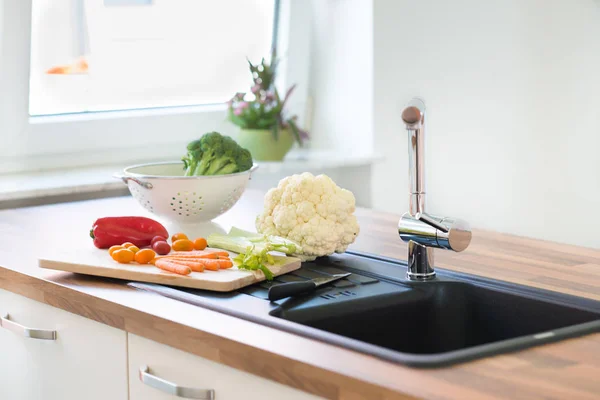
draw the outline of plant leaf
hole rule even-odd
[[[281,104],[281,109],[283,110],[284,107],[289,98],[296,87],[296,84],[294,84],[288,89]]]
[[[287,119],[287,123],[290,128],[295,139],[298,143],[301,148],[303,145],[302,140],[299,133],[299,130],[294,120],[293,119],[289,119],[288,121]]]

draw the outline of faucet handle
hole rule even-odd
[[[433,216],[423,213],[417,213],[413,216],[406,212],[400,219],[398,226],[398,231],[402,240],[406,242],[412,241],[423,246],[452,250],[456,252],[464,251],[469,245],[471,241],[472,235],[469,224],[463,220],[445,217],[439,217]]]
[[[462,219],[444,218],[441,223],[449,227],[447,231],[445,232],[438,233],[437,238],[438,243],[444,248],[458,252],[464,251],[470,244],[472,237],[471,229],[469,223]]]
[[[421,221],[439,230],[444,233],[448,233],[449,229],[444,225],[440,222],[437,221],[425,213],[417,212],[414,216],[416,219]]]

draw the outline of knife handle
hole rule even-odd
[[[268,297],[270,301],[274,301],[293,296],[308,293],[316,289],[316,285],[313,281],[309,281],[291,282],[274,285],[269,288]]]

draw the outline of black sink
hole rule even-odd
[[[303,263],[301,270],[278,278],[281,282],[299,280],[343,272],[353,272],[349,278],[319,290],[311,295],[272,302],[266,300],[269,283],[263,283],[242,289],[238,292],[223,294],[187,289],[176,289],[148,284],[130,284],[136,287],[161,293],[166,296],[358,351],[398,363],[420,367],[436,367],[501,353],[512,351],[600,331],[600,302],[577,297],[438,269],[438,277],[432,282],[411,282],[404,279],[406,267],[397,261],[359,254],[345,254],[321,259],[311,263]]]
[[[340,303],[318,308],[279,308],[271,312],[271,315],[358,341],[409,355],[438,355],[434,357],[409,357],[404,360],[412,364],[430,364],[437,365],[533,345],[540,341],[561,338],[596,330],[600,327],[600,313],[538,299],[463,282],[448,281],[420,283],[411,290],[381,296],[358,299],[351,303]]]

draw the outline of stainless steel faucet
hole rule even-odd
[[[461,252],[469,246],[472,236],[469,224],[465,221],[459,219],[430,215],[425,212],[426,202],[425,175],[425,104],[420,98],[413,98],[403,111],[402,116],[408,132],[409,178],[409,211],[403,214],[398,223],[398,231],[401,238],[404,242],[408,242],[408,268],[407,277],[411,280],[428,280],[435,278],[433,248],[446,249]]]

